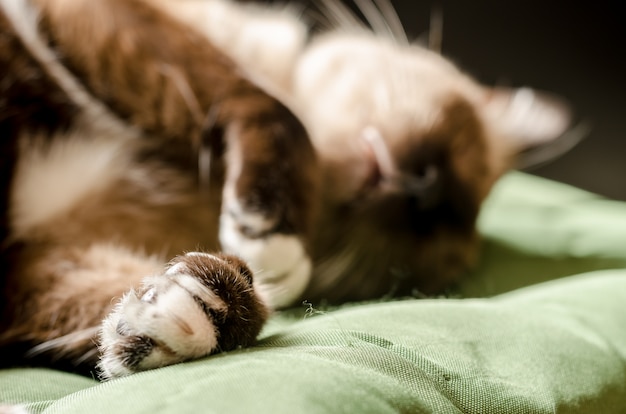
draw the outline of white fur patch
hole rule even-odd
[[[79,131],[68,135],[51,137],[49,145],[43,143],[44,139],[23,136],[20,143],[20,150],[11,193],[10,212],[12,235],[18,237],[22,236],[59,215],[65,213],[85,197],[107,187],[120,177],[129,166],[130,150],[119,136],[84,136]]]
[[[311,260],[308,255],[301,240],[297,236],[280,234],[271,234],[266,237],[256,238],[250,238],[239,231],[239,218],[235,219],[231,214],[223,213],[220,220],[220,241],[225,252],[237,255],[246,260],[255,274],[254,283],[256,290],[267,305],[274,308],[279,308],[291,305],[305,290],[309,282],[312,267]],[[255,220],[243,220],[249,224],[254,222]]]

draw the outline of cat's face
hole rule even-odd
[[[498,177],[510,167],[517,153],[531,146],[549,141],[563,133],[569,122],[569,114],[564,107],[529,90],[496,90],[480,86],[439,55],[415,46],[400,46],[376,37],[346,35],[319,42],[311,48],[296,71],[295,93],[323,169],[323,203],[321,221],[314,245],[316,261],[313,290],[336,292],[337,297],[348,297],[357,290],[362,297],[386,293],[397,285],[431,291],[439,289],[472,264],[477,249],[476,220],[481,203]]]

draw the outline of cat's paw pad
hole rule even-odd
[[[265,302],[272,307],[279,308],[291,305],[300,297],[308,285],[310,278],[312,266],[311,260],[300,237],[292,234],[285,234],[271,231],[272,221],[264,218],[261,214],[245,212],[231,208],[228,213],[222,214],[220,224],[220,241],[225,252],[241,256],[255,272],[255,286]]]
[[[105,379],[127,375],[139,371],[155,368],[202,357],[221,351],[227,351],[253,344],[269,313],[252,287],[252,276],[248,267],[239,259],[232,256],[201,253],[189,253],[173,260],[168,266],[164,274],[145,278],[141,290],[128,292],[104,321],[101,329],[99,348],[102,356],[99,365],[101,376]]]

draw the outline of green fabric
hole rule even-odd
[[[33,412],[58,413],[114,412],[177,413],[397,413],[626,413],[626,269],[626,233],[626,203],[612,202],[581,191],[523,174],[510,174],[497,186],[480,219],[480,226],[487,239],[479,266],[459,288],[459,294],[475,297],[510,291],[490,298],[413,300],[351,305],[325,313],[304,307],[274,315],[256,347],[143,373],[105,383],[50,370],[22,369],[0,371],[0,403],[23,403]],[[588,271],[609,268],[617,270]]]
[[[558,278],[601,269],[626,268],[626,203],[607,199],[569,186],[514,171],[501,179],[484,205],[479,220],[479,227],[485,239],[479,266],[460,284],[459,293],[465,297],[485,297],[509,291],[524,286]]]

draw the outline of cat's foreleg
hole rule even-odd
[[[315,157],[304,128],[288,110],[275,102],[270,111],[235,121],[226,130],[226,172],[219,235],[222,247],[226,252],[239,255],[247,261],[256,274],[255,283],[265,301],[272,307],[283,307],[293,304],[301,295],[309,283],[311,264],[306,240],[311,230],[317,196],[317,170]]]

